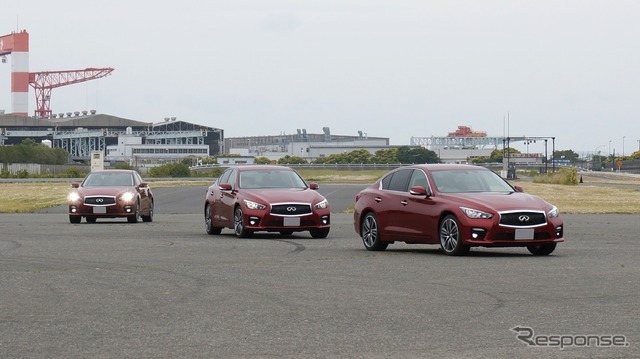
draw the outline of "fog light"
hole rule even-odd
[[[125,206],[124,208],[126,213],[130,213],[132,212],[132,208],[129,206]]]
[[[252,226],[257,226],[259,222],[260,221],[258,217],[250,217],[249,220],[249,224]]]
[[[558,226],[556,229],[556,237],[560,238],[561,237],[563,236],[563,228],[562,226]]]
[[[322,216],[321,218],[321,222],[324,226],[325,225],[329,224],[329,216]]]
[[[77,213],[77,207],[73,206],[71,208],[71,212],[73,213]]]
[[[486,232],[484,229],[480,228],[472,228],[471,231],[471,237],[474,239],[484,239]]]

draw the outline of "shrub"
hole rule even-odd
[[[154,167],[149,170],[148,177],[190,177],[190,171],[188,165],[181,163],[170,163],[155,167]]]
[[[62,175],[63,177],[70,178],[83,178],[85,175],[85,173],[78,168],[76,167],[70,167],[72,168],[68,168]]]
[[[561,184],[564,185],[574,185],[578,184],[577,175],[577,168],[560,168],[558,172],[552,173],[542,174],[533,178],[533,183]]]

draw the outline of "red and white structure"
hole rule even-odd
[[[11,54],[11,76],[12,114],[23,116],[28,116],[29,71],[29,35],[25,30],[0,37],[0,55],[2,62],[6,62],[6,55]]]

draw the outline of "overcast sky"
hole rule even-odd
[[[507,128],[511,136],[555,136],[557,150],[610,152],[630,154],[640,148],[640,1],[536,0],[529,1],[383,0],[207,0],[155,1],[113,0],[106,2],[71,0],[3,0],[0,12],[0,36],[22,29],[30,33],[30,72],[84,69],[88,67],[114,67],[115,71],[105,78],[52,90],[51,106],[54,113],[88,110],[145,122],[160,122],[166,117],[223,129],[226,137],[289,134],[303,128],[310,133],[319,133],[328,126],[333,134],[357,135],[358,130],[375,137],[389,137],[393,145],[409,145],[411,137],[445,136],[460,124],[501,137]],[[0,66],[0,108],[11,112],[10,59]],[[35,97],[30,89],[29,114],[35,111]],[[543,152],[542,144],[530,145],[531,152]]]

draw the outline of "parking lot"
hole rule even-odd
[[[337,210],[353,202],[353,188],[327,186],[323,190],[334,206],[331,234],[325,239],[312,239],[306,232],[287,237],[259,233],[248,239],[238,239],[227,229],[218,236],[206,235],[201,213],[204,188],[169,188],[155,190],[158,201],[154,223],[127,224],[125,220],[100,221],[94,224],[70,224],[62,207],[31,214],[0,214],[0,358],[61,358],[226,358],[230,357],[351,358],[532,358],[549,357],[594,358],[638,358],[640,272],[637,215],[565,215],[565,240],[550,257],[534,257],[524,248],[498,249],[473,249],[468,257],[444,257],[436,246],[393,244],[383,253],[367,252],[353,230],[352,217]]]

